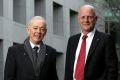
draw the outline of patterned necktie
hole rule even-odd
[[[84,80],[84,67],[85,63],[86,49],[86,41],[87,35],[84,35],[82,38],[82,42],[80,51],[77,62],[75,70],[75,79],[78,80]]]

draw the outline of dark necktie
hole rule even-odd
[[[85,34],[82,38],[82,42],[80,51],[77,62],[75,70],[75,79],[78,80],[84,80],[84,67],[85,63],[86,49],[86,40],[87,36]]]
[[[38,53],[37,52],[39,48],[36,46],[33,48],[36,55],[36,59],[38,57]]]

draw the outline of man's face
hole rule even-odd
[[[91,32],[94,28],[95,24],[97,20],[97,16],[95,14],[94,10],[89,7],[84,7],[80,9],[80,13],[78,17],[81,28],[83,32],[84,34],[84,32],[87,33]]]
[[[39,44],[41,42],[45,35],[47,30],[45,26],[45,22],[42,20],[32,20],[31,24],[27,27],[27,31],[31,42],[33,42],[35,44]]]

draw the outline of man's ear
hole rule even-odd
[[[95,17],[95,18],[97,22],[98,16]]]
[[[26,26],[26,30],[29,35],[29,28],[27,27]]]
[[[47,29],[45,29],[45,31],[44,35],[46,35],[47,31]]]

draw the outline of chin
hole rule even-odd
[[[36,44],[40,44],[41,41],[36,41]]]
[[[34,39],[34,42],[37,43],[41,42],[41,39]]]

